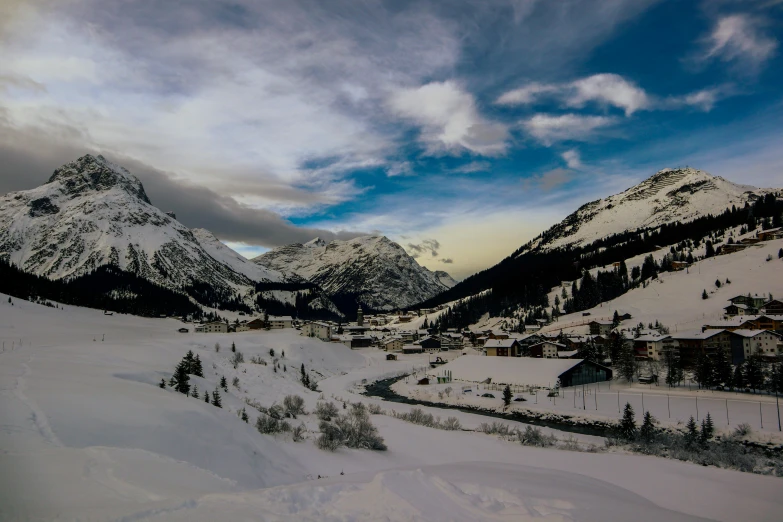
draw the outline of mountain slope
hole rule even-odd
[[[258,281],[284,281],[283,275],[250,263],[221,243],[206,230],[192,231],[151,204],[140,181],[123,168],[111,163],[101,156],[86,155],[57,169],[46,184],[34,189],[6,194],[0,198],[0,257],[29,272],[55,279],[69,278],[83,275],[101,266],[112,265],[166,287],[183,290],[194,285],[206,286],[213,292],[225,298],[230,298],[253,287]]]
[[[372,309],[382,310],[401,309],[430,298],[448,289],[451,278],[445,273],[438,275],[419,265],[401,246],[382,236],[365,236],[346,241],[332,241],[327,243],[319,237],[305,244],[291,244],[271,250],[253,259],[259,265],[290,275],[297,275],[318,285],[330,296],[354,296],[359,303]]]
[[[637,185],[621,193],[585,204],[576,211],[535,239],[531,245],[532,249],[552,249],[568,245],[583,246],[611,235],[676,222],[687,222],[708,214],[717,214],[732,206],[742,207],[747,202],[752,202],[769,191],[750,186],[740,185],[692,168],[664,169]]]

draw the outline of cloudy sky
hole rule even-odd
[[[458,279],[493,264],[586,201],[621,191],[665,167],[691,165],[735,181],[763,186],[783,186],[783,61],[780,48],[783,31],[783,0],[706,1],[606,0],[388,0],[233,0],[1,0],[0,9],[0,193],[34,187],[44,182],[55,168],[88,152],[101,153],[138,175],[155,205],[175,212],[185,225],[208,228],[247,256],[278,245],[316,237],[343,238],[362,233],[383,233],[400,243],[426,267],[450,271]]]

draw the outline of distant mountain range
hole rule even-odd
[[[258,297],[292,305],[305,296],[310,309],[340,313],[328,296],[336,295],[347,311],[353,312],[359,303],[374,309],[401,308],[432,297],[455,283],[446,273],[435,274],[420,266],[397,244],[384,237],[369,237],[327,244],[317,238],[306,245],[280,247],[251,262],[229,248],[206,229],[190,229],[152,204],[139,180],[125,169],[99,156],[86,155],[57,169],[45,184],[33,189],[0,195],[0,259],[30,273],[56,280],[78,278],[104,266],[113,266],[154,283],[186,294],[206,306],[252,306]],[[309,256],[299,257],[297,253],[309,252]]]
[[[327,243],[319,237],[305,244],[293,244],[276,248],[251,260],[266,269],[282,273],[287,277],[297,276],[318,285],[331,297],[339,301],[346,297],[374,310],[403,309],[432,297],[452,287],[456,283],[446,272],[432,272],[421,266],[399,245],[383,236],[366,236],[344,241],[335,240]]]

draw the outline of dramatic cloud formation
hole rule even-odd
[[[399,90],[392,95],[389,101],[389,107],[395,114],[413,121],[421,126],[420,140],[424,143],[431,155],[445,152],[460,152],[465,150],[482,155],[496,155],[505,151],[508,131],[504,124],[488,121],[479,114],[474,97],[453,81],[430,83],[417,88]]]

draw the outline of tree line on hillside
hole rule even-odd
[[[547,292],[563,282],[586,278],[581,285],[572,286],[571,296],[564,295],[564,309],[573,312],[592,307],[604,300],[619,296],[630,288],[673,268],[673,261],[695,261],[690,251],[705,242],[706,257],[715,255],[717,238],[727,229],[742,226],[746,230],[753,230],[760,225],[764,228],[783,226],[783,201],[770,194],[740,208],[733,207],[716,216],[708,215],[687,223],[672,223],[652,228],[616,234],[584,246],[568,246],[546,251],[533,249],[530,242],[493,267],[473,275],[449,290],[416,306],[429,309],[451,301],[463,300],[442,315],[441,326],[461,328],[473,323],[485,313],[495,316],[510,316],[519,307],[530,309],[549,307]],[[660,245],[674,245],[671,252],[660,263],[648,255],[641,268],[630,273],[623,266],[623,260],[660,249]],[[621,262],[620,269],[599,272],[597,276],[588,275],[587,271],[593,267],[610,265],[616,262]]]
[[[204,313],[187,296],[143,279],[134,274],[109,265],[98,268],[84,275],[67,279],[55,280],[28,273],[9,263],[0,259],[0,291],[14,297],[31,301],[50,300],[61,303],[150,317],[169,316],[189,316],[200,319]]]

